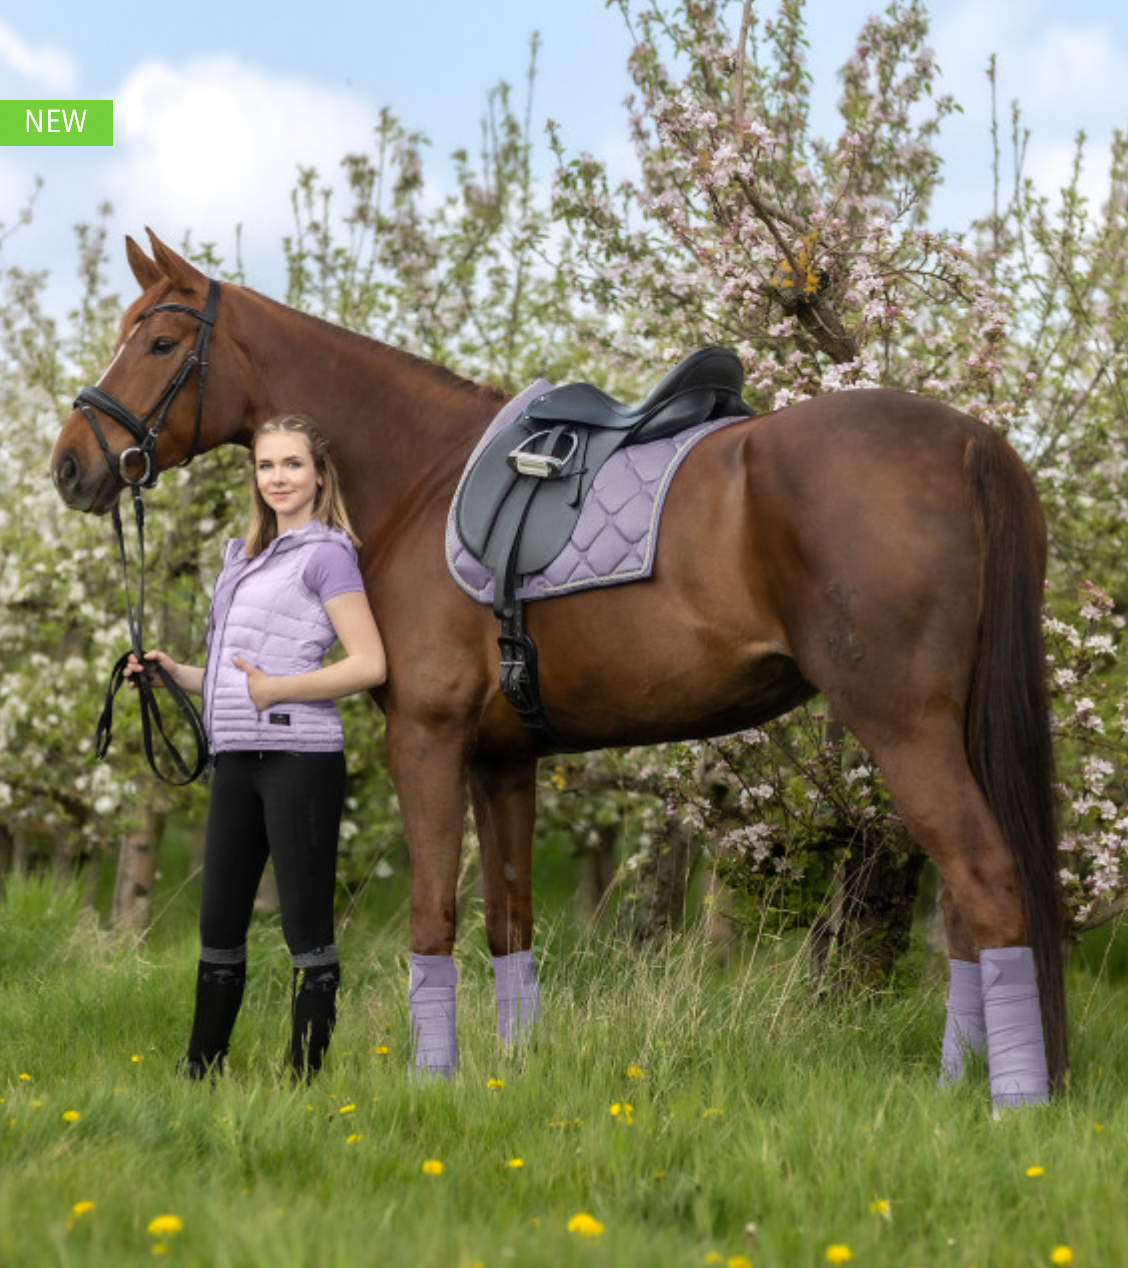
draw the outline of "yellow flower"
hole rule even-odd
[[[1036,1165],[1027,1167],[1025,1172],[1026,1176],[1032,1178],[1037,1178],[1042,1176],[1045,1174],[1045,1170],[1042,1166]]]
[[[609,1111],[612,1116],[620,1119],[628,1125],[632,1125],[634,1109],[633,1105],[624,1102],[612,1104]]]
[[[23,1082],[32,1082],[32,1076],[28,1073],[20,1073],[19,1080]]]
[[[143,1061],[144,1057],[140,1054],[133,1054],[131,1057],[131,1063],[137,1064]]]
[[[62,1116],[63,1120],[69,1123],[78,1122],[81,1118],[81,1113],[76,1110],[68,1110],[63,1112]]]
[[[562,791],[566,786],[566,779],[563,766],[558,765],[555,768],[550,781],[557,791]]]
[[[644,1071],[638,1065],[631,1065],[627,1067],[626,1074],[629,1079],[641,1079],[645,1077]]]
[[[376,1055],[381,1056],[385,1056],[389,1055],[390,1050],[387,1045],[380,1045],[373,1050]]]
[[[848,1245],[842,1244],[832,1244],[827,1246],[825,1253],[825,1257],[827,1262],[833,1265],[839,1265],[844,1264],[852,1259],[852,1253]]]
[[[183,1229],[183,1224],[180,1218],[172,1214],[165,1214],[152,1218],[147,1227],[148,1233],[154,1237],[165,1238],[179,1234]]]
[[[341,1115],[346,1115],[354,1112],[356,1108],[355,1102],[341,1107],[338,1112]]]
[[[513,1158],[507,1161],[507,1166],[509,1169],[518,1170],[523,1169],[524,1163],[521,1158]]]
[[[81,1200],[73,1205],[71,1211],[72,1215],[76,1217],[80,1217],[85,1215],[95,1209],[95,1203],[90,1200]]]
[[[709,1265],[716,1264],[724,1263],[724,1257],[718,1252],[714,1250],[706,1253],[704,1260],[705,1264]]]
[[[1096,1133],[1102,1133],[1105,1129],[1103,1125],[1098,1123],[1093,1123],[1093,1131]]]
[[[487,1081],[487,1090],[499,1090],[505,1088],[505,1082],[502,1080],[492,1078]]]
[[[1070,1265],[1073,1259],[1073,1255],[1070,1247],[1063,1245],[1059,1245],[1052,1250],[1050,1257],[1051,1263],[1061,1266]]]
[[[567,1231],[583,1237],[597,1237],[602,1235],[604,1231],[604,1225],[589,1214],[580,1212],[573,1216],[568,1222]]]
[[[736,1255],[728,1258],[726,1262],[726,1268],[753,1268],[751,1260],[742,1255]]]
[[[435,1176],[439,1176],[443,1174],[443,1165],[441,1161],[434,1159],[430,1159],[423,1162],[422,1167],[424,1174]]]
[[[717,1107],[709,1107],[703,1111],[702,1118],[707,1120],[723,1118],[723,1110]]]
[[[358,1133],[353,1133],[346,1137],[345,1145],[353,1145],[358,1143],[363,1139],[363,1135]]]
[[[876,1199],[871,1201],[869,1207],[870,1213],[884,1217],[889,1217],[891,1209],[888,1199]]]

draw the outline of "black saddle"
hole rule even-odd
[[[482,452],[463,483],[456,517],[459,536],[472,554],[495,573],[494,613],[503,620],[514,616],[516,577],[545,569],[565,547],[579,517],[585,497],[599,469],[619,448],[666,437],[714,418],[749,414],[741,395],[743,367],[733,351],[713,346],[696,350],[669,373],[639,406],[625,406],[588,382],[557,387],[532,401],[518,420],[501,431]]]

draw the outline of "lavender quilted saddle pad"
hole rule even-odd
[[[646,579],[652,573],[662,508],[669,485],[686,455],[701,438],[744,418],[735,416],[707,421],[672,436],[616,450],[595,476],[570,539],[559,555],[540,572],[523,575],[516,591],[517,599],[528,601],[578,592],[586,589]],[[513,424],[523,413],[527,404],[550,389],[551,384],[539,379],[503,407],[484,434],[467,463],[448,516],[446,535],[446,558],[451,575],[462,590],[480,603],[491,604],[494,599],[494,573],[470,552],[458,535],[458,508],[468,475],[481,452],[502,429]]]

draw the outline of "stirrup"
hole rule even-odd
[[[555,446],[557,429],[545,429],[528,437],[507,455],[506,464],[518,474],[544,479],[558,478],[575,455],[578,447],[578,437],[575,431],[564,432],[563,436],[570,446],[562,458],[550,453],[528,452],[529,447],[546,437],[550,438]]]

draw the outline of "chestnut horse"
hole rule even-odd
[[[939,402],[893,391],[856,389],[723,427],[695,445],[668,491],[652,579],[530,604],[527,625],[539,648],[542,697],[551,727],[567,746],[583,749],[708,737],[762,724],[819,693],[878,763],[902,819],[941,872],[952,979],[942,1073],[957,1078],[967,1049],[986,1049],[996,1106],[1043,1100],[1064,1079],[1066,1052],[1048,705],[1040,621],[1046,548],[1046,526],[1032,482],[1014,451],[985,425]],[[389,681],[373,695],[386,714],[387,756],[410,849],[412,965],[439,966],[454,948],[456,895],[467,785],[479,830],[487,938],[497,967],[516,954],[526,957],[516,990],[521,1028],[536,1009],[530,874],[537,762],[544,750],[499,690],[498,626],[489,608],[464,595],[448,574],[443,544],[447,515],[464,462],[506,397],[406,353],[295,311],[241,286],[223,284],[206,318],[210,280],[151,235],[153,258],[127,238],[127,255],[143,293],[124,314],[117,349],[93,400],[67,417],[53,450],[52,472],[59,494],[70,507],[102,515],[116,504],[140,438],[97,401],[124,403],[134,420],[161,401],[165,410],[152,475],[224,443],[247,444],[255,426],[280,412],[307,412],[329,440],[358,532],[366,587],[388,651]],[[211,328],[208,377],[170,399],[167,388],[188,360],[204,320]],[[439,991],[451,1052],[417,1055],[418,1066],[444,1073],[454,1066],[453,977]]]

